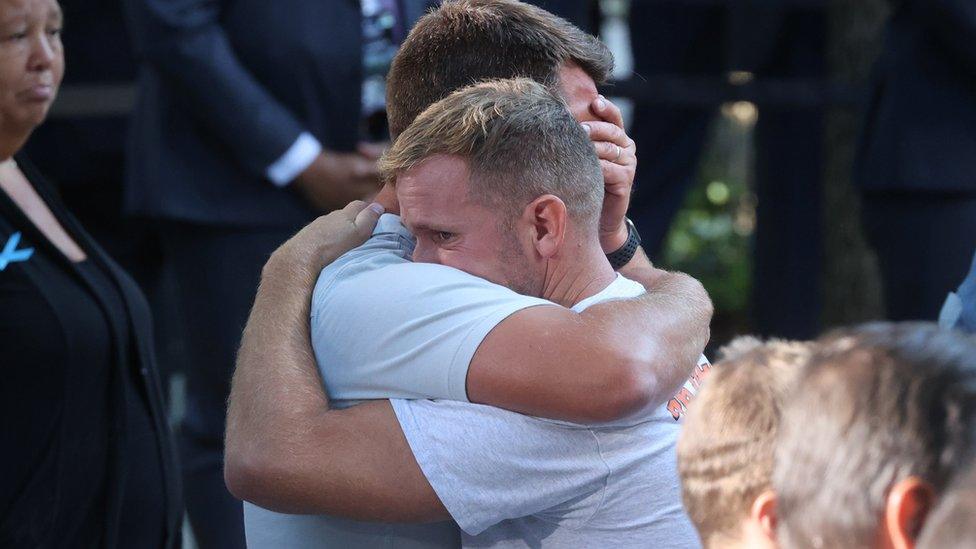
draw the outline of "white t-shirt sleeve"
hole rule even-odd
[[[414,263],[401,259],[394,261],[388,256],[372,254],[361,258],[339,262],[323,271],[313,297],[311,332],[313,347],[330,398],[342,400],[356,400],[386,398],[438,398],[467,401],[466,382],[468,367],[478,347],[492,329],[510,315],[525,308],[542,305],[555,306],[551,302],[522,295],[455,269],[439,265]]]
[[[475,536],[501,521],[534,515],[544,520],[552,513],[552,521],[571,526],[584,524],[601,506],[610,469],[603,460],[598,441],[589,429],[530,417],[483,405],[446,401],[412,400],[391,400],[392,405],[410,447],[425,476],[452,517],[465,532]],[[563,503],[571,503],[569,512],[560,508]]]

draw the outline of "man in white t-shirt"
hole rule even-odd
[[[619,110],[597,93],[595,82],[605,81],[613,60],[603,43],[537,7],[510,0],[464,0],[444,4],[420,21],[402,47],[390,72],[390,129],[396,136],[427,106],[467,82],[524,74],[558,89],[579,122],[585,122],[602,167],[605,189],[599,232],[601,247],[617,261],[615,267],[654,291],[632,299],[591,307],[580,313],[525,296],[453,268],[411,262],[413,237],[396,216],[383,216],[368,243],[340,257],[318,276],[309,329],[307,308],[312,282],[305,279],[344,251],[328,245],[342,240],[346,226],[319,233],[316,224],[275,256],[289,257],[287,278],[294,284],[272,301],[257,299],[250,326],[278,351],[253,365],[241,355],[229,412],[228,478],[246,484],[237,493],[280,511],[330,513],[334,516],[283,515],[245,504],[248,540],[251,547],[436,547],[457,544],[456,524],[408,525],[365,523],[336,518],[351,513],[332,507],[336,500],[369,503],[355,491],[346,497],[334,486],[322,487],[315,459],[329,459],[329,436],[314,436],[326,406],[313,365],[298,367],[311,358],[306,346],[310,336],[334,407],[344,407],[364,398],[450,398],[487,404],[538,416],[590,423],[616,419],[639,407],[668,401],[674,420],[683,411],[689,392],[674,393],[688,375],[706,339],[710,305],[698,282],[685,276],[653,270],[624,222],[636,162],[633,143],[623,130]],[[394,193],[385,193],[377,200],[397,212]],[[320,506],[324,493],[331,502]]]
[[[613,544],[688,547],[698,541],[681,509],[673,460],[675,417],[663,406],[597,426],[541,419],[465,402],[396,400],[370,403],[345,410],[324,411],[302,436],[317,440],[324,455],[304,455],[279,466],[282,482],[316,484],[315,494],[295,488],[301,502],[276,500],[265,488],[249,486],[246,463],[227,464],[230,487],[260,504],[269,503],[283,510],[317,510],[359,519],[395,521],[427,521],[453,517],[463,529],[466,546],[600,546]],[[404,221],[416,237],[413,260],[430,263],[430,280],[446,275],[448,265],[579,311],[599,302],[637,296],[645,289],[615,273],[601,250],[597,229],[602,199],[601,166],[584,132],[565,109],[565,105],[539,85],[525,80],[479,85],[440,102],[398,139],[385,165],[395,179]],[[274,280],[266,278],[245,335],[239,362],[239,376],[252,362],[279,361],[275,353],[301,354],[301,344],[268,341],[261,328],[271,326],[256,314],[275,291]],[[422,392],[465,401],[464,388],[451,370],[459,363],[442,353],[440,340],[419,335],[408,325],[391,337],[416,337],[430,346],[415,346],[447,364]],[[397,230],[395,217],[382,217],[375,234],[410,249],[409,232]],[[469,349],[468,337],[484,329],[481,322],[470,322],[441,337],[455,342],[447,348]],[[383,353],[388,333],[345,335],[372,344],[369,349],[344,343],[361,354]],[[512,355],[545,355],[545,332],[510,349]],[[324,272],[315,293],[329,293],[342,277]],[[388,309],[364,311],[396,329],[384,316],[405,304],[390,302]],[[510,302],[528,299],[498,296],[498,316],[512,313]],[[472,336],[490,345],[501,324],[486,334]],[[233,396],[229,432],[248,417],[235,417]],[[554,311],[554,306],[531,300],[525,306]],[[595,369],[607,357],[587,356]],[[438,322],[437,316],[421,317],[417,323]],[[352,260],[340,269],[363,268]]]

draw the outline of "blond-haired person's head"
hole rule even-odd
[[[798,376],[792,392],[782,411],[782,426],[777,438],[773,485],[777,495],[777,540],[784,549],[845,549],[849,548],[912,549],[933,505],[943,493],[950,478],[962,471],[973,449],[976,414],[976,340],[960,333],[941,329],[930,323],[875,323],[835,331],[818,340],[813,355]]]
[[[742,547],[756,548],[775,547],[775,498],[771,490],[775,438],[779,425],[780,410],[796,372],[810,356],[811,344],[775,340],[765,343],[751,337],[743,337],[734,341],[720,352],[721,360],[714,366],[686,416],[677,447],[679,471],[685,507],[707,549]]]
[[[428,108],[401,134],[379,164],[386,180],[395,186],[404,223],[416,237],[413,261],[451,266],[525,294],[561,302],[554,297],[553,283],[568,272],[601,262],[609,268],[598,240],[598,223],[603,197],[602,167],[585,131],[570,113],[564,101],[546,87],[527,78],[483,82],[455,92]]]

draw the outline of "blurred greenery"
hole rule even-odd
[[[688,194],[684,205],[677,215],[666,238],[663,260],[666,267],[689,273],[699,279],[710,293],[718,315],[740,317],[746,315],[751,289],[751,239],[755,224],[755,198],[750,189],[752,127],[755,121],[755,114],[746,110],[744,117],[733,109],[723,109],[723,116],[717,117],[712,137],[703,155],[697,182]]]

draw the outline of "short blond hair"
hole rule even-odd
[[[547,194],[555,195],[565,203],[569,215],[583,228],[595,230],[603,200],[603,180],[601,167],[594,148],[585,131],[568,110],[564,102],[544,86],[529,79],[519,78],[479,83],[459,90],[429,107],[400,135],[378,164],[386,183],[395,184],[398,175],[437,155],[455,155],[466,159],[470,182],[469,194],[483,205],[509,213],[521,212],[522,208],[540,196]]]
[[[774,456],[774,442],[779,426],[780,411],[798,369],[811,355],[812,343],[775,340],[764,343],[752,336],[737,339],[720,351],[720,362],[716,363],[687,412],[677,446],[678,467],[685,507],[705,544],[715,536],[735,537],[753,502],[763,491],[770,488]]]

